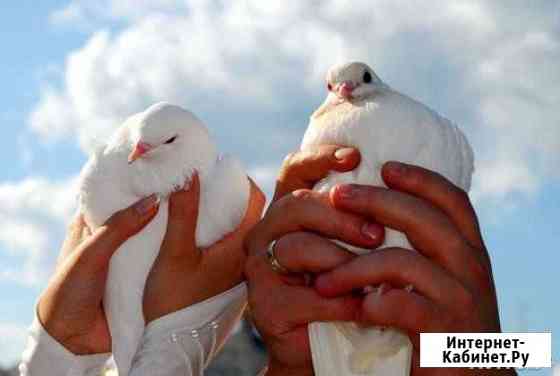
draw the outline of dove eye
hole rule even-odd
[[[363,79],[364,83],[371,83],[372,79],[372,77],[370,73],[371,72],[366,71],[363,76]]]
[[[327,86],[328,90],[331,91],[332,91],[332,87],[331,83],[328,83]]]
[[[175,136],[171,138],[164,142],[164,144],[170,144],[174,142],[176,140],[177,136]]]

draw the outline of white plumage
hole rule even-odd
[[[199,214],[196,232],[196,244],[201,247],[209,246],[236,228],[241,221],[247,208],[250,186],[241,164],[233,157],[220,157],[203,123],[191,113],[178,106],[165,103],[157,103],[146,110],[130,117],[115,133],[107,144],[96,152],[86,164],[81,174],[80,203],[87,224],[94,229],[103,224],[114,212],[127,207],[142,198],[155,193],[161,198],[159,213],[141,232],[124,243],[112,257],[104,300],[104,305],[112,337],[112,350],[120,376],[127,375],[144,330],[142,302],[145,281],[159,251],[167,227],[169,194],[179,188],[198,170],[200,181],[200,193]]]
[[[355,147],[360,150],[362,158],[359,166],[353,171],[344,173],[332,172],[315,186],[314,190],[327,191],[336,184],[351,183],[385,186],[380,173],[382,166],[386,161],[393,160],[422,166],[441,174],[466,191],[470,188],[473,165],[473,154],[467,140],[457,126],[420,103],[393,90],[382,82],[370,67],[363,63],[353,62],[331,68],[327,75],[328,95],[326,100],[312,116],[301,146],[302,150],[321,144],[335,144]],[[352,323],[313,323],[308,327],[315,370],[318,376],[379,375],[390,376],[409,375],[412,346],[407,336],[395,329],[361,328]],[[394,246],[412,249],[405,235],[392,229],[387,229],[383,247]],[[343,244],[347,249],[359,254],[372,251]]]

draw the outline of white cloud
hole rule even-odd
[[[83,22],[90,26],[110,20],[129,19],[136,19],[151,13],[172,13],[186,10],[186,2],[174,0],[77,0],[69,3],[67,5],[52,12],[49,17],[51,22],[56,25],[74,25],[83,28]]]
[[[75,202],[74,195],[75,178],[65,180],[57,182],[51,182],[45,179],[29,178],[18,182],[0,184],[0,248],[8,253],[4,256],[14,261],[0,266],[0,278],[10,280],[24,284],[32,285],[44,282],[51,271],[58,254],[58,248],[64,232],[66,223],[71,217]]]
[[[530,194],[538,191],[550,175],[558,177],[556,166],[560,160],[560,114],[556,108],[560,102],[560,71],[557,67],[560,53],[555,4],[526,8],[523,2],[510,2],[508,6],[482,1],[437,1],[430,4],[388,0],[377,1],[374,6],[367,0],[348,2],[340,0],[317,2],[286,1],[281,3],[255,0],[228,2],[198,0],[190,2],[168,0],[135,2],[132,7],[129,0],[75,0],[52,16],[85,14],[100,25],[110,25],[106,21],[121,22],[122,28],[95,31],[86,44],[69,55],[61,88],[47,86],[30,118],[31,128],[46,138],[74,135],[84,149],[90,150],[95,138],[103,139],[128,115],[157,100],[165,99],[180,103],[221,123],[216,133],[227,136],[227,141],[239,144],[258,133],[260,142],[243,157],[254,165],[266,165],[282,157],[279,152],[294,147],[309,114],[322,96],[322,78],[329,65],[339,60],[358,59],[369,61],[389,84],[422,100],[462,125],[475,145],[477,160],[474,194],[478,199],[499,202],[513,193]],[[269,134],[285,134],[286,146],[275,149],[278,139]],[[282,133],[287,125],[286,119],[300,126]],[[254,160],[257,149],[266,160]],[[255,124],[254,119],[265,119],[267,123]]]
[[[84,45],[68,54],[60,73],[60,82],[46,81],[40,97],[29,118],[29,128],[43,140],[75,139],[86,152],[107,136],[127,116],[158,100],[170,100],[195,110],[209,125],[224,148],[241,155],[254,178],[271,197],[278,165],[286,152],[297,147],[309,115],[324,95],[323,75],[331,64],[353,58],[369,62],[388,84],[425,102],[463,126],[476,148],[477,168],[472,194],[480,207],[513,208],[517,199],[533,196],[549,179],[558,178],[560,158],[560,68],[560,6],[549,1],[527,6],[524,0],[497,2],[477,0],[414,2],[403,0],[365,0],[287,1],[151,0],[73,0],[49,16],[54,25],[88,30],[92,34]],[[68,218],[72,215],[74,178],[56,181],[31,177],[21,181],[0,183],[0,247],[9,263],[0,266],[0,277],[31,284],[43,282],[53,266]],[[0,323],[0,339],[11,329],[14,338],[22,338],[16,331]]]
[[[0,358],[0,365],[7,367],[11,367],[14,365],[11,361],[18,359],[23,350],[26,339],[27,329],[23,326],[16,324],[5,322],[0,322],[0,353],[2,354],[2,358]]]
[[[248,171],[248,174],[263,191],[266,195],[267,199],[271,199],[274,192],[276,177],[278,172],[279,166],[259,166],[261,167],[256,167]]]

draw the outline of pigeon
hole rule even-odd
[[[418,165],[439,173],[467,192],[470,188],[474,159],[473,152],[465,136],[456,125],[421,103],[394,90],[384,83],[366,63],[352,62],[333,66],[327,73],[328,96],[324,102],[312,115],[301,145],[302,150],[325,144],[337,144],[358,148],[362,156],[360,165],[353,171],[343,173],[331,171],[326,178],[316,183],[314,190],[327,193],[336,184],[351,183],[386,187],[381,176],[381,169],[384,163],[391,160]],[[401,376],[410,374],[412,346],[407,336],[397,329],[377,327],[364,328],[354,323],[340,323],[314,322],[308,327],[315,373],[320,376],[382,375],[387,376]],[[399,247],[413,249],[403,233],[387,228],[383,247]],[[355,254],[364,254],[373,251],[337,242]],[[368,286],[366,292],[375,288]]]
[[[205,126],[194,114],[176,105],[162,102],[151,106],[144,111],[129,117],[115,132],[106,144],[94,152],[80,173],[79,205],[88,226],[93,229],[98,228],[115,212],[127,207],[142,198],[156,193],[160,201],[159,212],[142,231],[125,242],[111,258],[103,302],[112,338],[113,355],[120,376],[128,375],[145,328],[142,305],[143,293],[147,277],[158,253],[166,230],[168,215],[168,198],[171,193],[182,188],[195,171],[199,174],[200,188],[199,214],[196,231],[196,245],[203,248],[209,246],[237,228],[245,214],[249,199],[250,185],[241,163],[234,157],[220,155]]]

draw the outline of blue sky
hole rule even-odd
[[[286,153],[297,148],[309,115],[324,96],[323,76],[330,64],[355,58],[369,63],[386,83],[430,106],[460,124],[473,144],[477,162],[472,194],[493,261],[505,331],[553,331],[554,357],[560,363],[560,352],[554,334],[560,332],[560,306],[553,276],[558,275],[560,230],[556,226],[560,203],[560,110],[560,9],[556,1],[533,1],[528,8],[525,1],[434,1],[412,5],[403,1],[340,1],[235,1],[117,0],[27,1],[2,6],[0,42],[5,52],[0,62],[0,116],[4,136],[0,140],[0,352],[2,364],[14,363],[24,344],[24,331],[32,317],[34,303],[51,270],[67,219],[72,214],[74,180],[91,147],[102,141],[127,116],[158,100],[169,100],[191,109],[206,122],[223,150],[240,156],[253,176],[270,192],[276,169]]]

